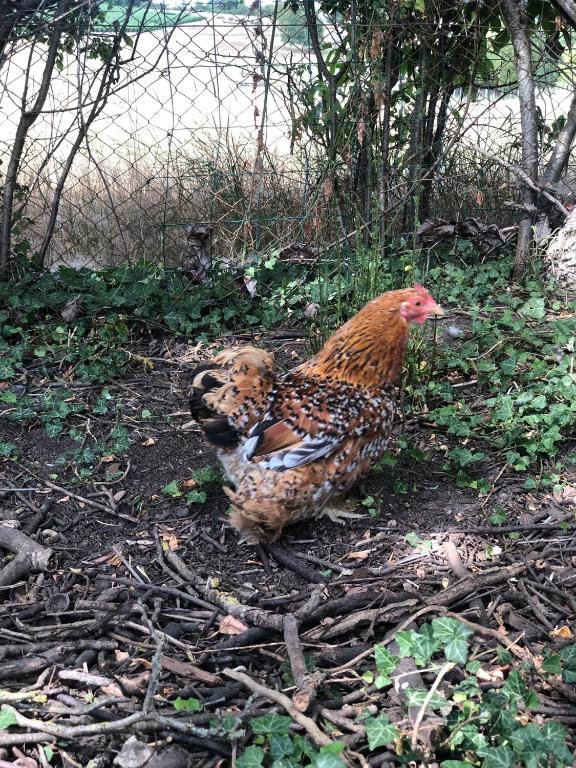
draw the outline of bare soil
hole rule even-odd
[[[131,443],[126,451],[106,455],[89,474],[70,457],[79,446],[67,435],[51,439],[40,424],[19,425],[0,415],[0,441],[17,444],[19,460],[0,460],[0,516],[25,533],[36,518],[33,540],[54,550],[48,572],[31,571],[0,593],[0,686],[20,692],[33,685],[45,697],[40,704],[27,699],[12,704],[35,724],[21,723],[10,735],[41,729],[63,765],[85,765],[89,756],[108,766],[134,732],[142,744],[152,742],[150,760],[166,761],[169,748],[178,752],[167,764],[198,766],[231,765],[232,751],[227,739],[198,731],[220,712],[233,711],[246,722],[254,708],[268,712],[272,704],[261,698],[247,705],[248,690],[224,677],[222,670],[242,664],[253,677],[274,690],[288,687],[278,671],[287,657],[281,629],[266,627],[268,613],[280,618],[312,602],[306,616],[300,615],[303,648],[319,666],[339,663],[374,642],[461,579],[447,550],[454,545],[472,581],[500,568],[502,578],[469,589],[445,604],[477,620],[473,600],[479,596],[489,610],[500,592],[517,590],[513,618],[501,618],[501,628],[532,637],[532,642],[552,643],[551,628],[574,625],[574,603],[560,591],[572,592],[576,571],[574,533],[558,525],[573,516],[573,499],[556,498],[549,491],[523,492],[521,476],[505,474],[497,454],[486,472],[493,485],[488,496],[460,487],[445,469],[446,437],[414,421],[406,426],[413,444],[428,454],[425,461],[400,460],[397,466],[369,476],[357,491],[358,500],[373,495],[377,514],[341,526],[324,519],[290,527],[280,543],[280,555],[243,544],[227,522],[227,500],[218,484],[208,485],[206,503],[188,505],[184,496],[173,498],[162,490],[174,480],[185,483],[197,469],[217,462],[187,413],[188,372],[197,355],[182,345],[153,344],[137,351],[152,359],[153,369],[136,365],[106,387],[121,409],[101,416],[88,410],[71,420],[86,434],[83,446],[106,442],[115,423],[128,427]],[[505,569],[531,561],[523,576],[538,581],[554,569],[560,594],[552,604],[536,605],[513,585]],[[103,386],[41,379],[39,374],[26,382],[30,394],[66,384],[71,398],[94,404]],[[409,603],[381,620],[357,615],[389,593]],[[151,700],[167,722],[146,720],[107,731],[99,726],[151,709]],[[288,366],[305,354],[300,341],[269,341]],[[56,705],[73,711],[56,717],[69,738],[57,737],[41,722]],[[171,701],[191,695],[203,702],[203,714],[176,712]],[[489,522],[496,507],[507,511],[506,524],[522,534],[512,539]],[[19,740],[0,741],[0,760],[16,759]],[[350,629],[325,640],[327,628],[353,615]],[[83,711],[94,697],[107,699],[95,716]],[[38,738],[26,747],[28,757],[40,764]],[[99,725],[93,737],[74,730],[85,722]],[[319,690],[319,699],[334,699],[332,686]],[[185,734],[172,722],[176,716],[192,728]],[[350,681],[338,689],[337,697],[356,688]],[[234,630],[225,624],[232,615],[240,623]],[[76,672],[71,682],[61,675],[68,669]],[[320,616],[318,605],[336,606]],[[576,484],[574,467],[565,479]],[[51,610],[54,599],[63,601],[59,609]],[[344,597],[349,601],[342,609],[335,604]],[[6,566],[13,556],[7,553],[0,566]],[[267,614],[252,616],[249,607]]]

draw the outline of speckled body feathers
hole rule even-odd
[[[265,351],[250,347],[225,350],[193,373],[191,410],[204,429],[207,438],[217,449],[228,479],[234,487],[225,489],[232,503],[232,523],[250,541],[277,537],[286,525],[301,519],[320,515],[331,500],[349,490],[379,459],[387,446],[394,416],[394,381],[400,371],[407,341],[409,323],[398,312],[409,294],[408,290],[387,293],[370,303],[331,338],[317,355],[289,373],[277,376],[272,356]]]

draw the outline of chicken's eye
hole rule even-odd
[[[420,306],[421,304],[421,302],[420,301],[416,301],[415,304],[415,306]]]

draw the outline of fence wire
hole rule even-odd
[[[13,232],[20,231],[47,266],[98,267],[143,259],[167,265],[198,264],[199,249],[213,252],[225,264],[246,265],[257,253],[288,250],[306,262],[309,247],[345,240],[372,226],[379,217],[401,231],[416,182],[425,186],[429,167],[420,159],[419,180],[412,175],[413,159],[401,158],[414,126],[413,114],[405,113],[406,133],[386,138],[383,133],[366,134],[370,99],[378,101],[376,89],[366,99],[366,84],[374,80],[374,64],[369,55],[353,55],[339,121],[338,149],[310,140],[310,123],[317,118],[319,139],[332,116],[322,113],[318,89],[318,60],[304,19],[287,15],[283,3],[244,5],[233,0],[174,6],[129,0],[99,4],[94,0],[36,0],[36,13],[17,23],[0,48],[0,178],[8,192],[13,196]],[[445,135],[451,151],[434,157],[434,211],[445,218],[479,217],[488,222],[496,216],[500,227],[510,223],[503,214],[501,189],[514,201],[514,182],[506,168],[462,147],[477,146],[511,160],[518,157],[518,98],[511,92],[485,93],[480,100],[469,92],[450,91],[446,96]],[[381,150],[389,140],[386,175],[366,161],[366,146],[371,142]],[[539,105],[549,120],[564,110],[563,93],[551,97],[542,92]],[[324,42],[337,43],[343,33],[336,21],[325,22],[321,30]],[[396,32],[392,28],[361,35],[373,46]],[[53,36],[60,23],[60,39],[53,47]],[[394,119],[402,126],[401,105]],[[435,99],[444,97],[439,82]],[[351,220],[351,205],[360,215]]]

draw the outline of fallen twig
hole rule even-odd
[[[53,550],[40,544],[22,532],[5,524],[0,526],[0,546],[12,552],[17,553],[15,558],[0,571],[0,586],[5,586],[13,584],[31,571],[47,569]]]
[[[287,614],[284,618],[284,637],[287,651],[295,684],[295,690],[292,697],[295,708],[301,712],[306,712],[315,697],[317,688],[324,676],[318,672],[308,673],[298,632],[298,619],[292,614]]]
[[[323,733],[314,721],[309,717],[297,709],[289,698],[283,694],[277,691],[262,685],[255,681],[245,673],[231,669],[223,669],[222,674],[227,677],[242,683],[245,687],[254,692],[281,706],[288,714],[295,721],[305,729],[315,746],[320,747],[327,745],[331,743],[331,739]]]

